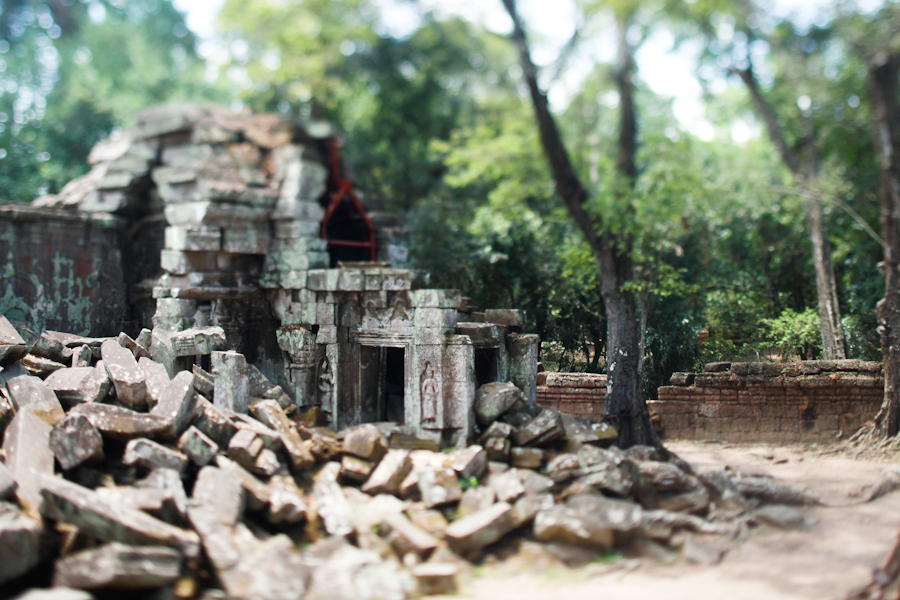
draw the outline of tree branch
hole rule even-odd
[[[771,188],[772,192],[798,196],[803,198],[818,199],[823,202],[834,205],[843,210],[856,221],[867,234],[883,248],[888,247],[883,238],[871,227],[859,213],[848,204],[840,199],[827,197],[821,194],[806,190],[780,187],[776,186]]]

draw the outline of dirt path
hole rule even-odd
[[[835,599],[868,581],[873,569],[882,564],[900,529],[900,491],[871,503],[808,509],[807,516],[820,520],[808,531],[782,531],[759,527],[743,543],[716,542],[731,549],[720,564],[702,568],[679,559],[668,565],[652,559],[622,560],[609,565],[592,565],[575,571],[556,567],[542,570],[537,565],[506,564],[481,568],[479,575],[465,582],[459,596],[481,600],[593,600],[608,598],[619,600],[665,599],[670,600],[740,600]],[[843,504],[854,501],[847,494],[863,485],[872,483],[888,462],[819,454],[803,448],[760,445],[731,446],[719,444],[672,443],[669,447],[698,469],[727,465],[744,473],[761,473],[819,492],[828,503]]]

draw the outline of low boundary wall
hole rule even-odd
[[[541,372],[537,374],[537,388],[536,397],[538,405],[545,408],[553,408],[565,413],[598,421],[602,420],[606,391],[607,378],[604,374]]]

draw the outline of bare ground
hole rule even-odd
[[[742,542],[718,538],[696,538],[704,544],[729,550],[721,562],[712,566],[697,566],[674,554],[667,559],[625,557],[572,570],[542,556],[529,555],[525,550],[517,557],[503,561],[489,561],[462,585],[459,597],[480,600],[593,600],[608,598],[619,600],[665,599],[670,600],[738,600],[837,599],[868,582],[874,570],[882,565],[900,530],[900,491],[861,505],[851,492],[874,482],[881,470],[893,462],[900,463],[900,452],[893,450],[860,456],[855,452],[802,446],[736,445],[713,443],[672,442],[667,446],[699,470],[729,466],[745,474],[760,473],[818,492],[830,506],[809,508],[805,515],[819,521],[807,531],[784,531],[763,527],[754,529]]]

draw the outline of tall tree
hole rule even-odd
[[[547,96],[539,85],[537,68],[533,61],[526,33],[518,13],[515,0],[502,0],[513,23],[512,39],[518,50],[523,73],[532,102],[543,148],[555,182],[557,194],[588,243],[601,271],[601,292],[607,312],[607,391],[604,416],[616,424],[619,432],[619,445],[626,448],[636,444],[661,445],[652,427],[642,385],[641,372],[640,328],[635,293],[626,285],[634,279],[633,235],[609,228],[602,215],[592,215],[587,208],[589,194],[572,164],[568,151],[549,107]],[[636,172],[635,155],[637,135],[633,98],[633,55],[628,42],[628,23],[632,14],[626,11],[617,15],[619,53],[616,74],[621,106],[617,164],[617,169],[627,187],[632,187]]]

